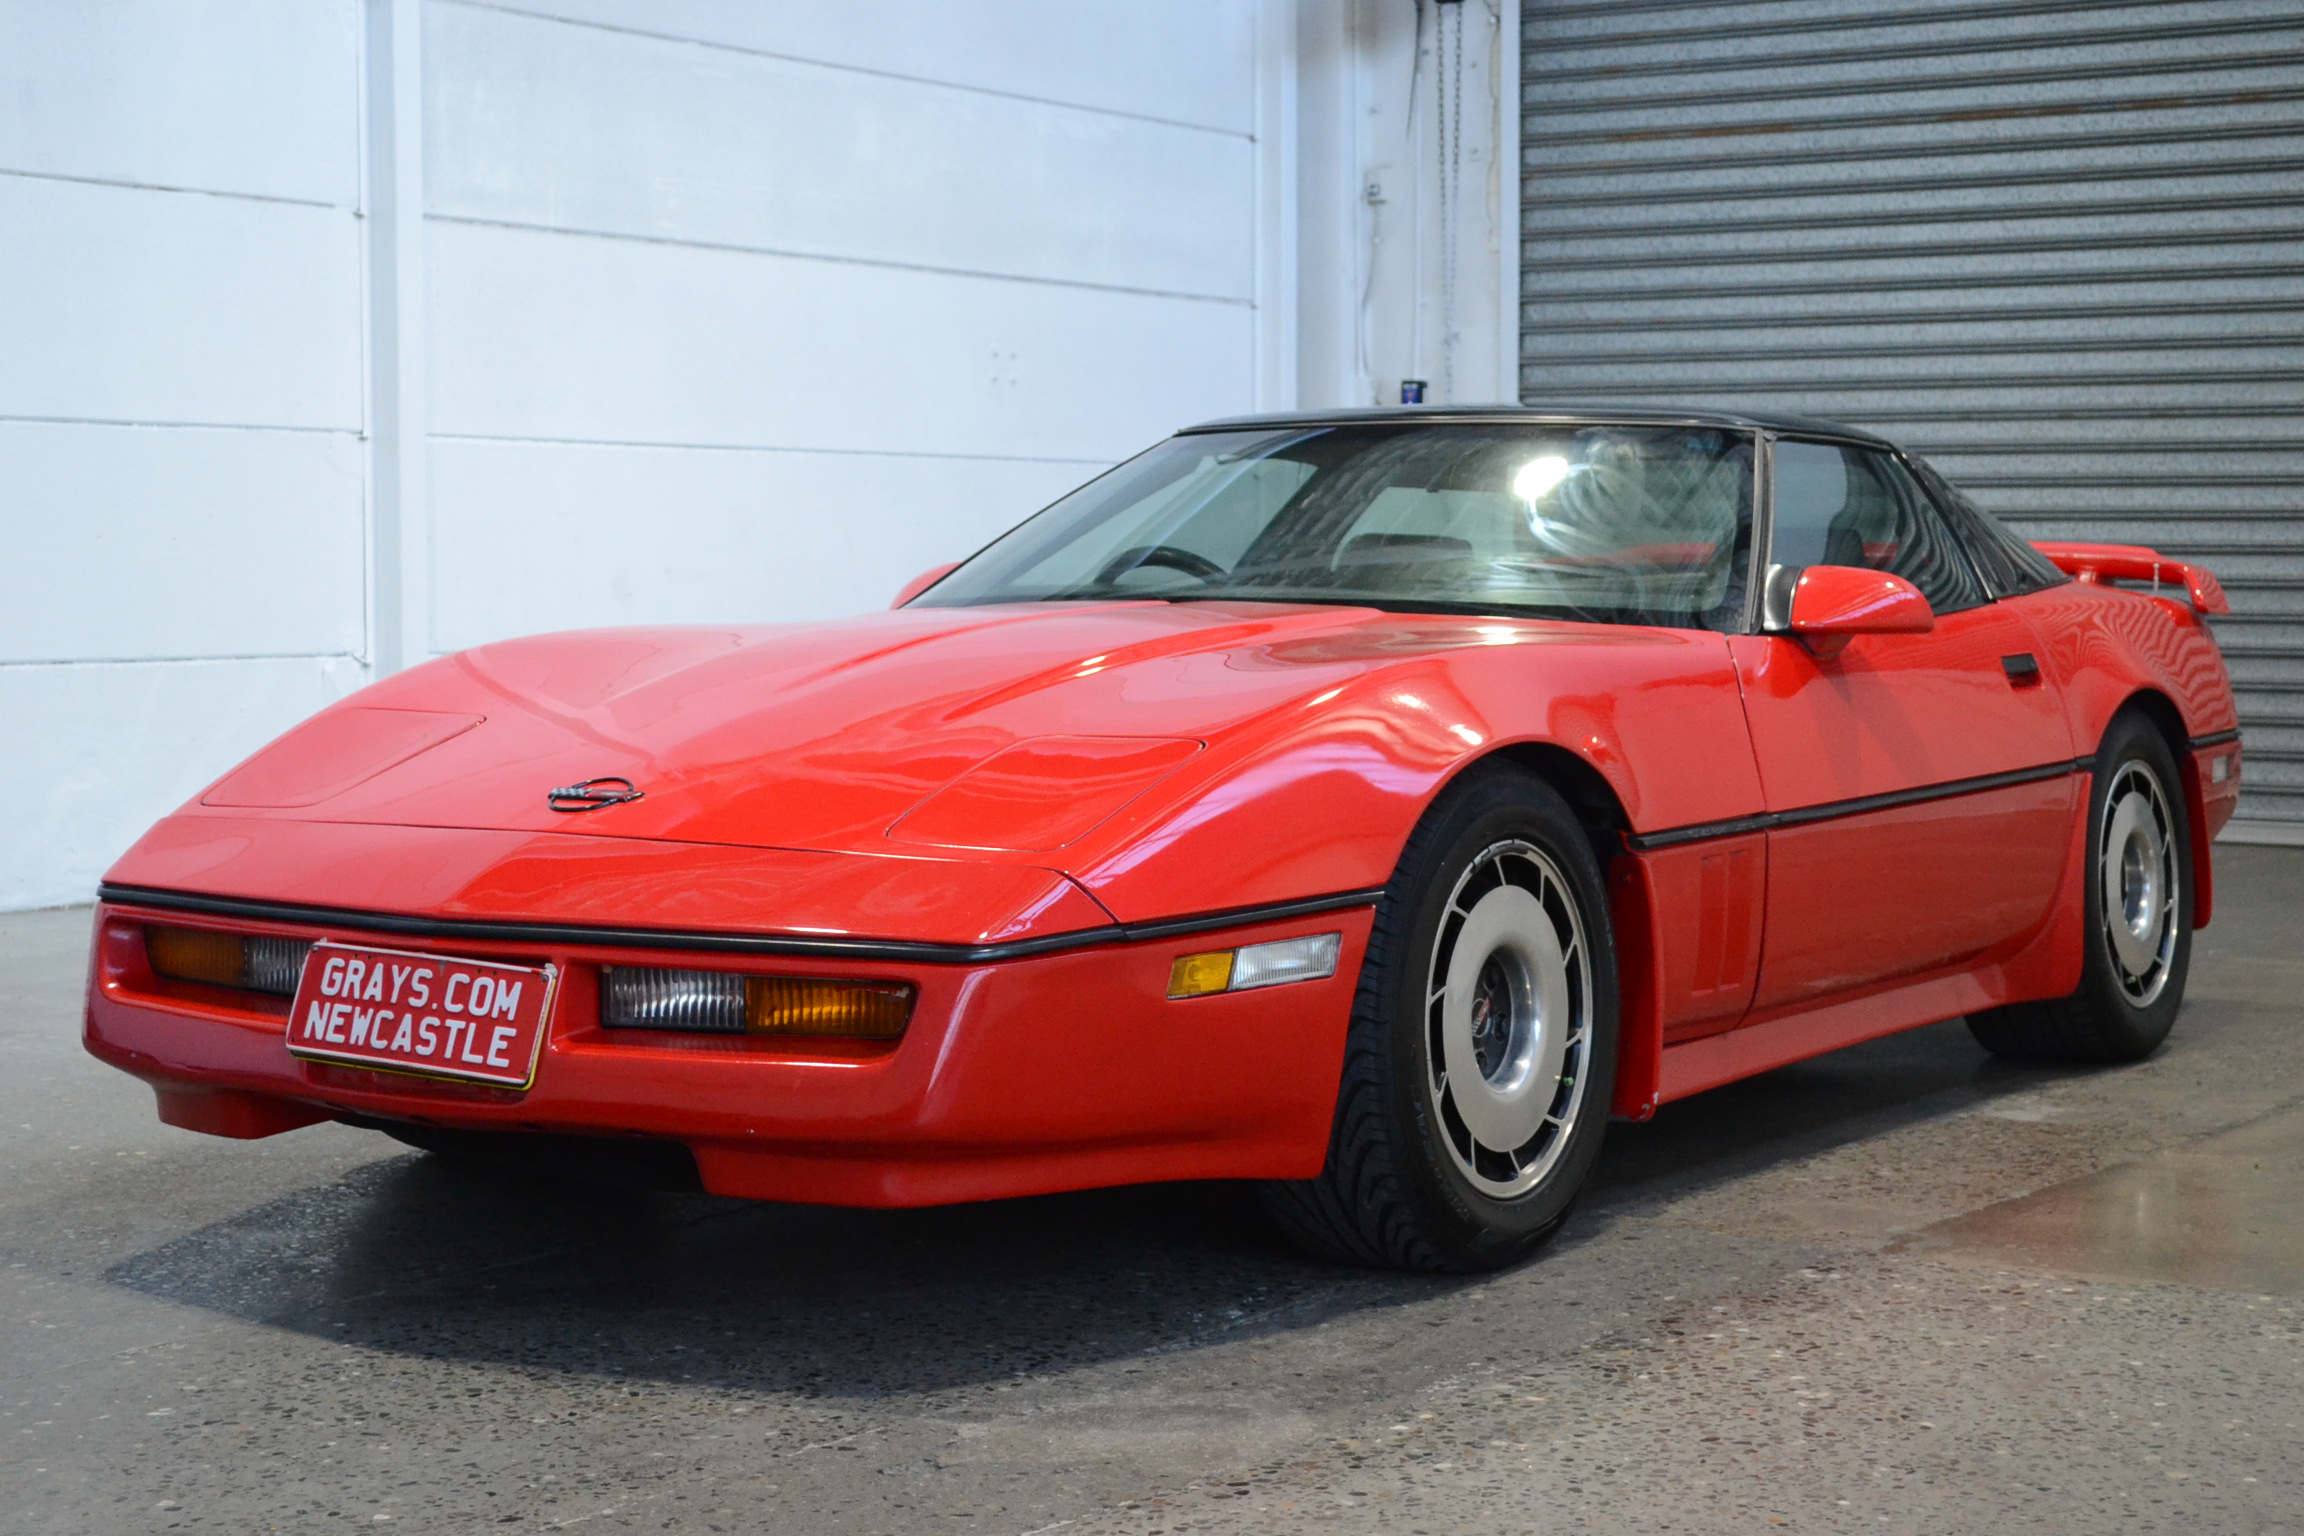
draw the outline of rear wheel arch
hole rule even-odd
[[[2075,989],[2065,996],[2006,1004],[1969,1014],[1968,1025],[1978,1042],[1994,1054],[2029,1060],[2108,1063],[2142,1060],[2166,1038],[2183,1001],[2194,922],[2187,922],[2198,888],[2188,888],[2186,849],[2198,850],[2182,802],[2180,758],[2146,711],[2124,709],[2113,716],[2094,755],[2085,812],[2086,848],[2081,869],[2081,954]]]
[[[2212,859],[2207,836],[2205,792],[2191,748],[2189,730],[2175,701],[2156,688],[2140,688],[2123,701],[2106,721],[2090,751],[2095,757],[2123,718],[2133,715],[2144,719],[2161,735],[2178,769],[2186,818],[2189,823],[2193,909],[2191,926],[2195,929],[2207,926],[2213,910]]]
[[[2178,706],[2167,694],[2155,688],[2141,688],[2124,699],[2098,734],[2098,747],[2120,716],[2132,713],[2143,715],[2157,729],[2166,741],[2172,754],[2181,761],[2188,749],[2189,735]]]

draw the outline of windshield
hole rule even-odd
[[[1751,437],[1725,429],[1618,425],[1401,423],[1186,435],[1171,439],[1066,497],[993,544],[915,601],[921,607],[1030,601],[1216,598],[1365,605],[1393,609],[1527,614],[1606,622],[1730,629],[1741,614],[1751,518]]]

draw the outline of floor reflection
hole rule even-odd
[[[1908,1251],[2000,1262],[2082,1276],[2179,1283],[2244,1292],[2304,1295],[2304,1110],[2289,1110],[2227,1133],[1943,1222],[1898,1245]]]

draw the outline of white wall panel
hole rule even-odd
[[[357,188],[358,0],[0,0],[0,169],[352,205]]]
[[[102,665],[0,665],[0,721],[11,722],[10,769],[15,782],[9,816],[0,820],[0,910],[90,901],[101,872],[160,815],[184,801],[271,737],[357,686],[363,676],[353,662],[321,659]]]
[[[346,210],[16,177],[0,178],[0,415],[359,429],[362,420],[361,259],[357,219]]]
[[[435,448],[433,502],[441,527],[434,549],[434,650],[445,651],[543,630],[631,623],[763,623],[825,618],[884,607],[907,580],[932,566],[961,558],[1099,470],[1096,465],[828,454],[448,442]]]
[[[1190,421],[1251,406],[1253,311],[1245,306],[686,247],[437,223],[431,227],[433,429],[443,434],[1115,460]]]
[[[963,554],[1056,495],[1184,422],[1253,407],[1262,355],[1290,301],[1273,277],[1284,241],[1286,50],[1272,47],[1274,0],[871,0],[836,6],[705,0],[0,0],[0,715],[31,797],[0,831],[0,908],[86,899],[100,870],[151,821],[294,721],[367,680],[369,655],[401,652],[368,610],[381,591],[418,655],[536,629],[641,621],[795,620],[881,606],[917,570]],[[391,196],[359,214],[372,176]]]
[[[6,508],[7,558],[0,561],[0,662],[358,653],[363,642],[365,454],[350,434],[0,422],[0,508]]]
[[[1061,106],[446,4],[433,8],[426,35],[427,195],[431,213],[1246,299],[1253,273],[1254,146],[1247,138]]]
[[[506,8],[585,19],[604,26],[695,39],[844,66],[1200,125],[1246,135],[1253,124],[1254,6],[1234,0],[1088,0],[865,0],[844,4],[759,3],[755,0],[512,0]]]
[[[363,681],[366,465],[363,400],[359,0],[0,0],[0,658],[0,730],[22,783],[0,832],[0,909],[87,900],[102,869],[152,821],[276,733]]]

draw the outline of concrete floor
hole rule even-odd
[[[76,1037],[86,912],[0,917],[0,1532],[480,1530],[1126,1533],[1239,1531],[1984,1532],[1988,1530],[2304,1532],[2304,850],[2220,846],[2218,921],[2199,936],[2190,1000],[2171,1045],[2140,1067],[2087,1073],[2015,1068],[1987,1059],[1952,1022],[1720,1090],[1613,1133],[1592,1195],[1562,1241],[1516,1272],[1469,1282],[1363,1274],[1307,1264],[1274,1242],[1237,1190],[1209,1185],[1128,1190],[919,1213],[855,1213],[589,1190],[467,1174],[341,1126],[234,1145],[160,1127],[143,1087],[82,1055]]]

